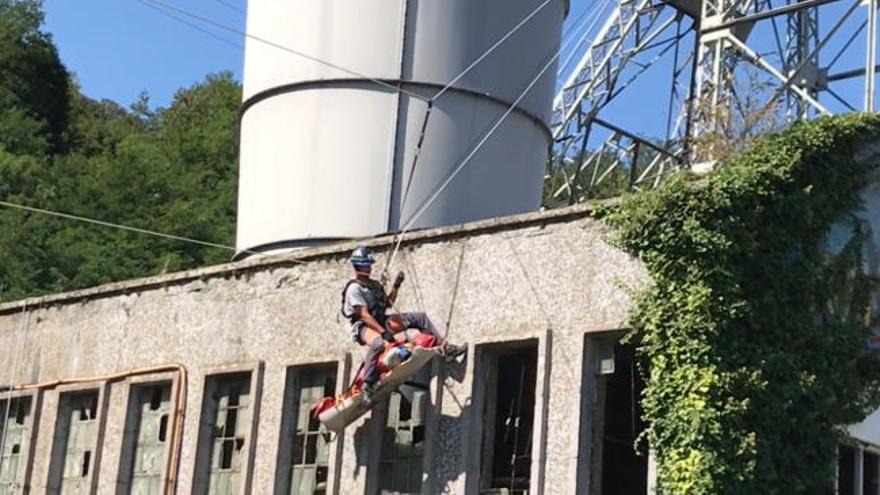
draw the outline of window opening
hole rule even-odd
[[[168,414],[163,414],[160,418],[158,437],[158,441],[163,443],[166,441],[167,433],[168,418]]]
[[[24,425],[26,419],[30,413],[30,398],[25,398],[21,399],[13,399],[13,405],[11,409],[15,411],[14,415],[16,424],[20,425]]]
[[[534,430],[533,426],[537,372],[537,341],[524,344],[494,346],[482,352],[488,379],[484,413],[481,494],[528,495],[531,478],[531,454]]]
[[[195,492],[223,495],[239,493],[243,482],[243,460],[248,432],[251,424],[252,405],[250,399],[250,373],[235,373],[208,377],[204,398],[197,463],[198,469]],[[197,477],[207,475],[207,479]]]
[[[880,468],[880,455],[865,451],[863,459],[863,489],[862,493],[865,495],[878,495],[880,492],[880,483],[878,479],[878,468]]]
[[[99,395],[97,391],[65,393],[60,396],[58,417],[55,427],[55,439],[50,470],[50,493],[56,487],[62,494],[85,494],[91,491],[94,456],[92,455],[97,447],[97,437],[98,431],[97,412]]]
[[[416,494],[421,492],[423,474],[425,427],[429,402],[429,397],[427,387],[429,376],[420,376],[416,386],[404,385],[390,395],[388,400],[386,417],[382,438],[379,481],[381,493]]]
[[[32,403],[30,397],[20,397],[0,401],[0,439],[2,443],[0,447],[0,493],[19,493],[23,492],[22,477],[27,458],[23,455],[27,451],[21,447],[30,443],[30,425],[27,420],[32,412]]]
[[[856,450],[848,446],[840,445],[838,452],[838,477],[837,481],[838,487],[837,493],[841,495],[853,495],[855,492]]]
[[[86,450],[82,458],[81,473],[81,477],[87,477],[89,473],[89,469],[91,456],[91,451]]]
[[[167,451],[167,435],[168,419],[172,410],[170,381],[155,384],[137,385],[132,387],[123,441],[123,453],[121,457],[120,473],[125,473],[117,487],[117,495],[133,493],[161,493]]]
[[[293,399],[284,412],[285,435],[282,439],[282,464],[289,466],[284,472],[280,472],[283,493],[302,495],[326,494],[329,475],[329,455],[331,435],[311,414],[310,408],[325,396],[332,396],[336,389],[337,364],[323,365],[291,368],[288,372],[287,393]]]
[[[876,453],[863,448],[856,448],[849,445],[839,444],[838,449],[837,482],[836,493],[840,495],[878,495],[880,491],[880,456]],[[861,470],[861,480],[859,481],[858,471]]]
[[[159,409],[162,403],[163,399],[163,387],[151,387],[150,406],[150,410],[154,411]]]
[[[605,386],[602,422],[601,473],[602,493],[608,495],[638,493],[647,493],[648,462],[647,455],[636,452],[635,441],[643,430],[642,411],[639,398],[644,385],[635,360],[633,346],[616,343],[614,347],[614,373],[601,376]]]
[[[223,440],[222,444],[221,453],[221,458],[219,468],[222,470],[226,470],[231,469],[232,465],[232,461],[233,453],[235,445],[233,440]]]

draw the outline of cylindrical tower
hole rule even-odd
[[[413,172],[413,157],[429,99],[538,6],[542,0],[248,0],[247,33],[388,83],[404,92],[301,57],[250,37],[246,42],[243,103],[241,112],[240,161],[237,242],[238,250],[267,251],[308,246],[332,240],[374,235],[401,229],[494,121],[499,118],[552,57],[559,41],[568,0],[554,0],[434,103],[418,162]],[[545,161],[551,138],[548,126],[556,72],[552,66],[462,172],[414,223],[413,227],[437,226],[535,210],[539,207]]]

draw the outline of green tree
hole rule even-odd
[[[233,242],[236,198],[236,118],[242,90],[230,73],[210,75],[203,81],[178,92],[168,109],[152,109],[146,91],[129,110],[109,100],[96,101],[83,95],[59,60],[52,38],[41,30],[43,19],[41,3],[33,0],[0,0],[0,199],[22,204],[228,245]],[[0,209],[0,299],[6,300],[31,295],[70,290],[113,281],[196,267],[229,260],[230,251],[66,220],[17,210]]]
[[[33,153],[64,150],[63,142],[69,114],[69,76],[59,57],[50,35],[40,30],[44,17],[40,2],[33,0],[0,0],[0,144],[13,152]],[[41,135],[41,139],[33,139],[33,135]]]

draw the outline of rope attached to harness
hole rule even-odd
[[[416,146],[414,153],[413,160],[406,186],[404,192],[399,210],[402,213],[407,202],[425,139],[428,124],[434,105],[435,97],[427,101],[427,105]],[[392,262],[396,256],[405,233],[395,235],[396,240],[396,244],[391,256],[387,259],[382,271],[380,278],[383,284],[387,282],[388,271]]]

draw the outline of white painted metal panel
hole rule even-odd
[[[411,48],[406,57],[407,77],[419,81],[428,81],[445,85],[541,5],[544,1],[532,0],[435,0],[431,1],[410,2],[407,14],[408,22],[416,21]],[[475,90],[512,103],[530,81],[536,76],[555,52],[559,43],[564,15],[563,1],[553,1],[544,7],[487,57],[456,83],[457,87]],[[556,74],[555,66],[546,72],[546,76],[524,98],[519,106],[549,122]]]
[[[292,238],[301,239],[372,235],[386,231],[387,206],[390,177],[391,148],[396,112],[396,96],[389,93],[340,89],[336,90],[312,90],[285,94],[256,104],[243,117],[241,128],[241,163],[239,180],[238,247],[256,246]]]
[[[875,446],[876,447],[880,447],[880,410],[876,410],[862,422],[851,426],[848,429],[850,436],[861,441]]]
[[[326,61],[356,72],[378,78],[399,79],[404,0],[248,0],[247,29],[248,34]],[[252,39],[247,39],[244,72],[244,99],[276,86],[304,81],[358,77],[295,55],[277,47]]]
[[[472,146],[529,84],[556,49],[564,16],[565,0],[554,0],[436,102],[408,199],[402,202],[423,120],[424,102],[367,80],[373,78],[385,79],[411,93],[431,96],[540,5],[544,0],[287,0],[249,0],[248,33],[365,74],[365,79],[313,62],[249,38],[246,44],[243,112],[241,132],[237,246],[241,249],[272,249],[313,244],[322,240],[368,236],[399,229],[452,171]],[[548,122],[556,67],[551,68],[462,172],[419,218],[414,227],[445,225],[533,210],[539,206],[543,171],[549,143]]]
[[[538,122],[521,113],[512,113],[471,160],[418,218],[412,227],[447,225],[536,210],[540,205],[543,172],[549,140],[545,129]],[[473,96],[454,93],[438,103],[432,113],[429,132],[424,141],[422,153],[413,175],[411,190],[399,218],[397,214],[403,200],[396,202],[392,217],[392,229],[401,228],[417,214],[420,207],[454,171],[473,147],[476,141],[507,109],[507,105]],[[408,144],[416,141],[419,130],[418,125],[408,125],[406,138],[401,147],[401,190],[405,190],[410,178],[415,148]],[[415,102],[408,106],[407,122],[422,122],[425,105]]]

